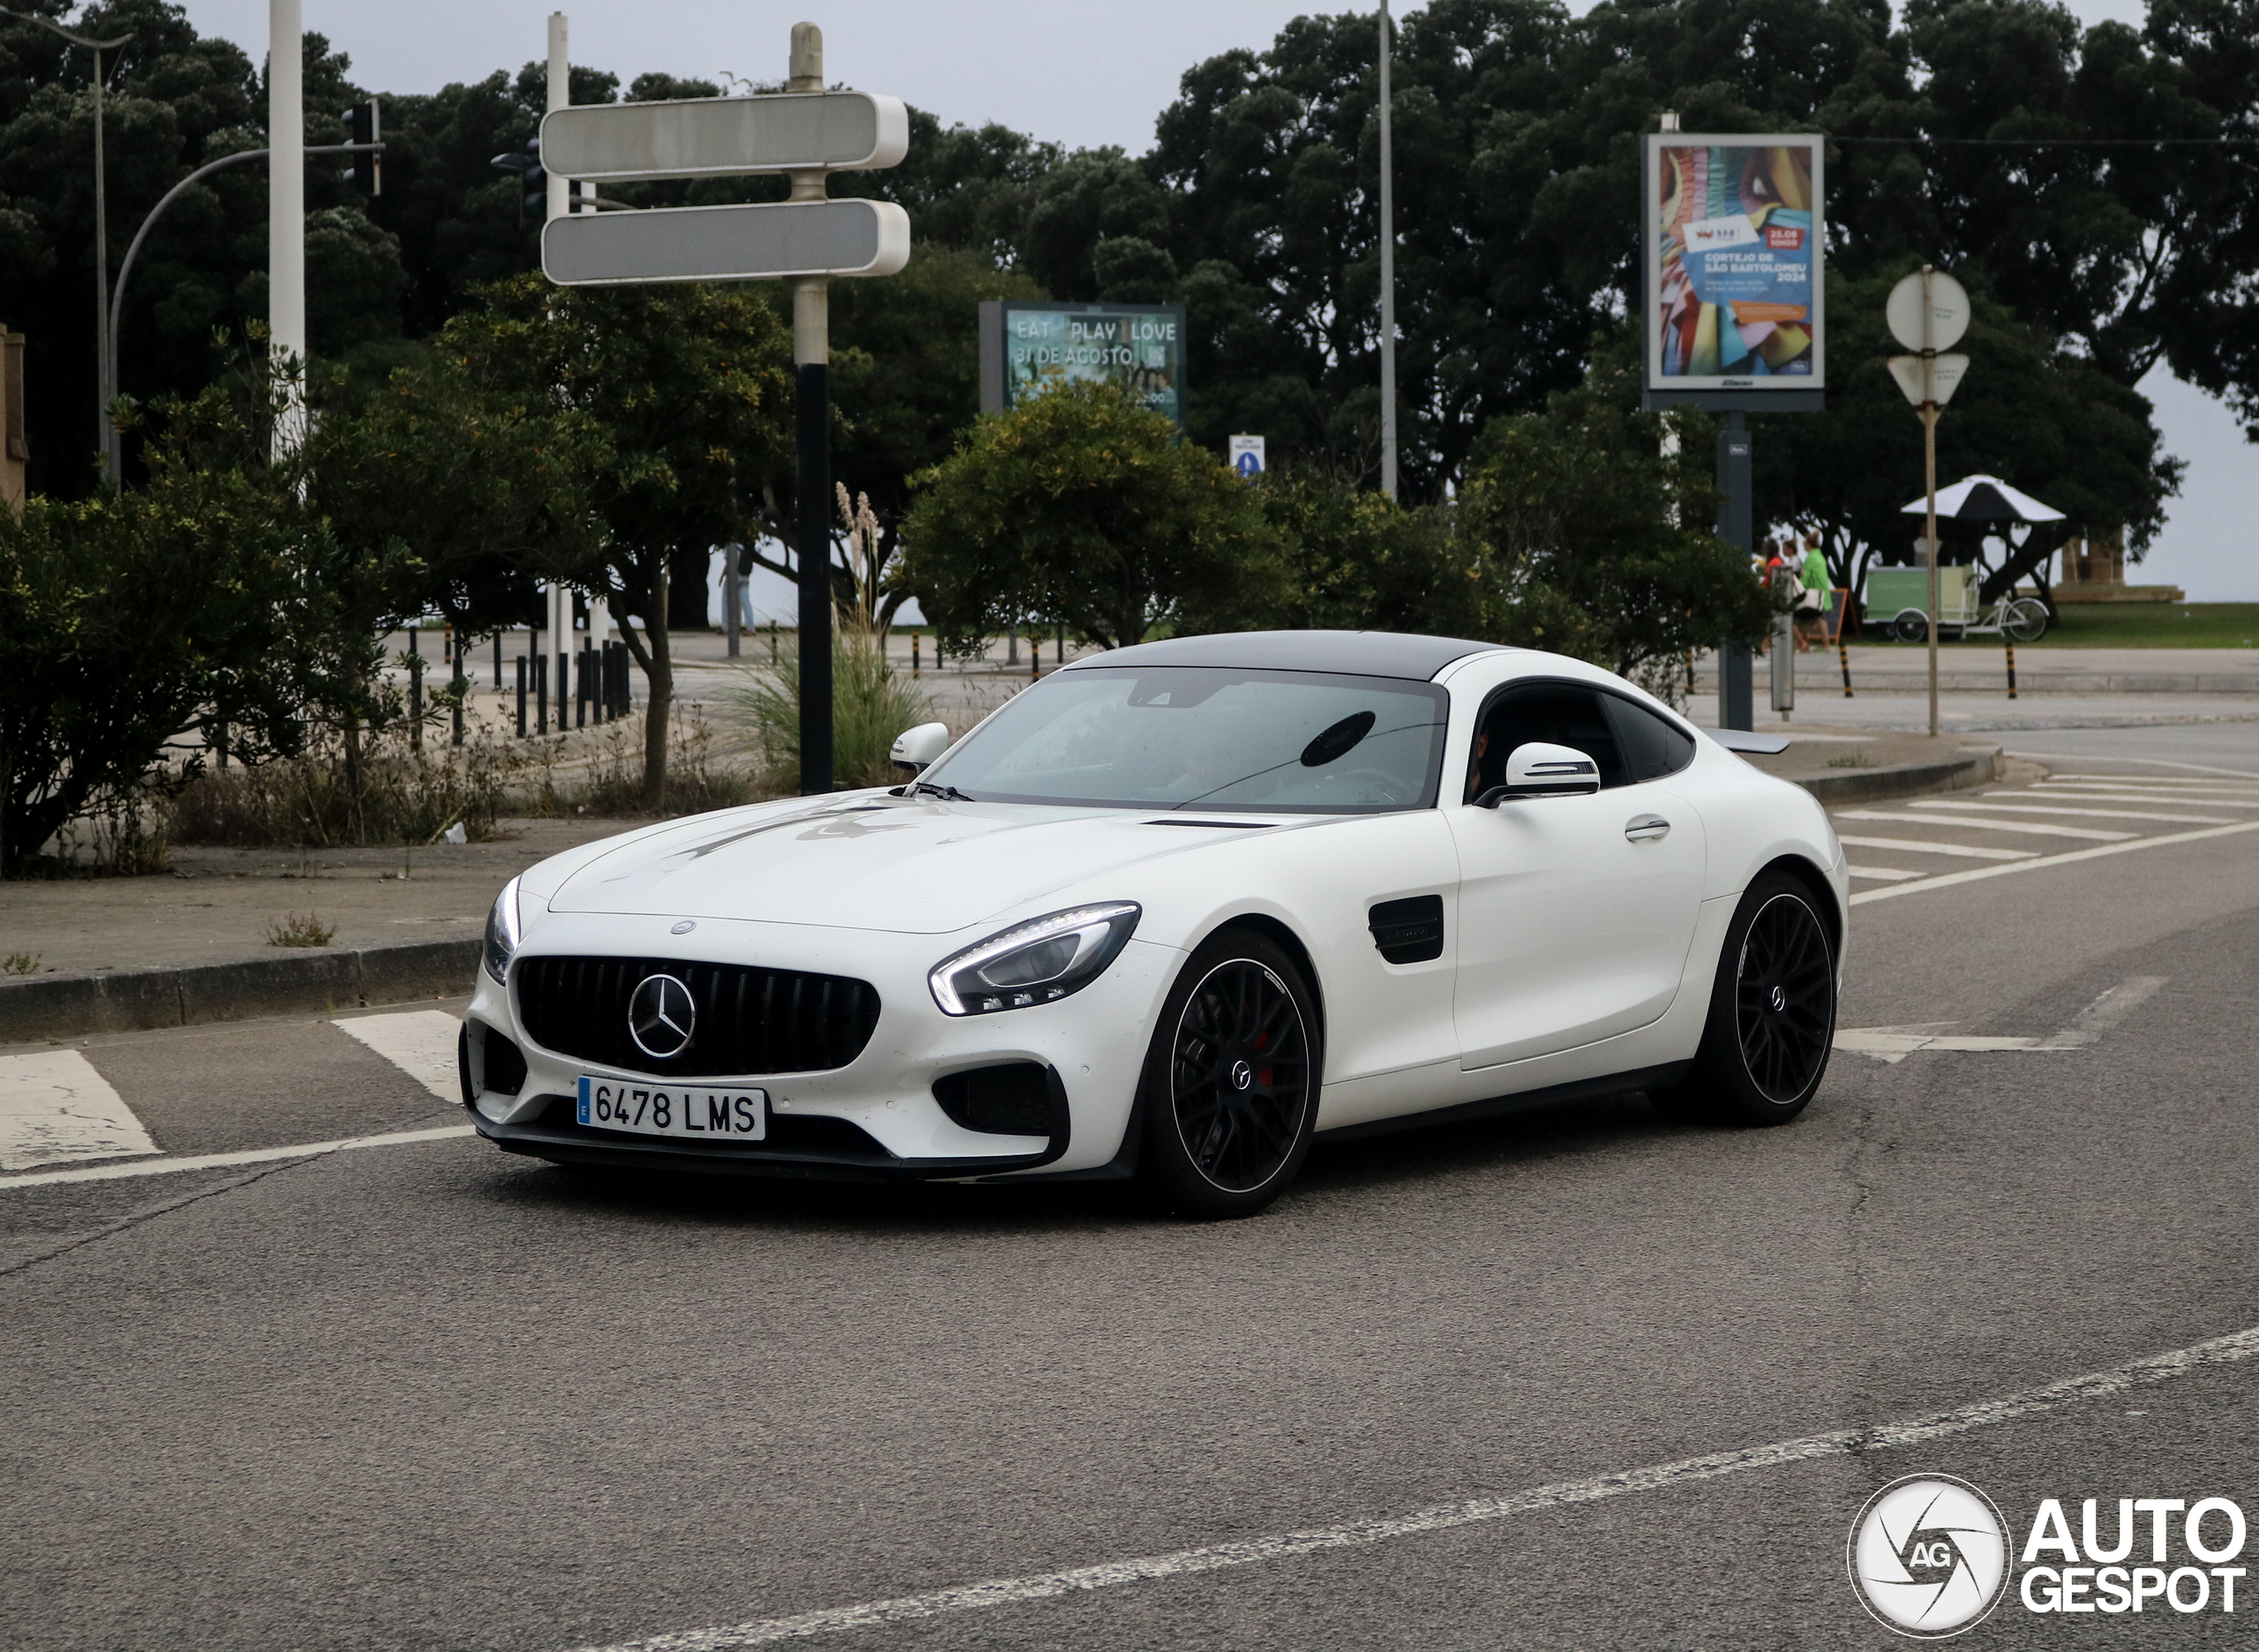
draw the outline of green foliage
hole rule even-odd
[[[1494,608],[1491,637],[1587,658],[1673,699],[1688,650],[1713,646],[1722,638],[1753,644],[1766,633],[1771,601],[1738,551],[1707,529],[1716,508],[1701,420],[1674,414],[1685,452],[1669,459],[1659,454],[1663,421],[1625,409],[1622,382],[1603,379],[1554,399],[1544,414],[1502,418],[1485,431],[1464,496],[1462,530],[1482,545]]]
[[[1495,602],[1481,547],[1454,533],[1452,514],[1444,507],[1402,508],[1381,494],[1321,478],[1307,469],[1271,470],[1255,488],[1280,543],[1287,583],[1274,623],[1291,628],[1376,629],[1473,637],[1485,637],[1495,622]]]
[[[770,306],[740,288],[718,284],[557,289],[538,275],[522,275],[482,290],[480,307],[455,317],[440,333],[439,349],[476,387],[522,409],[526,417],[552,408],[579,423],[601,456],[585,469],[588,498],[603,532],[544,570],[645,621],[621,635],[647,678],[645,781],[649,807],[664,795],[672,672],[667,638],[670,558],[694,557],[702,573],[710,547],[743,535],[757,499],[790,469],[790,335]]]
[[[311,911],[305,913],[290,912],[281,920],[268,927],[266,937],[269,944],[283,948],[305,949],[327,947],[334,939],[335,925],[323,923],[316,913]]]
[[[1243,628],[1279,604],[1283,586],[1272,532],[1252,491],[1207,451],[1179,441],[1168,418],[1136,404],[1111,385],[1069,384],[1020,403],[1007,414],[981,417],[952,456],[917,477],[919,494],[907,527],[904,580],[945,643],[996,630],[1032,615],[1112,648],[1137,642],[1160,623],[1183,631]]]
[[[165,469],[146,492],[71,503],[34,498],[19,516],[0,509],[0,875],[22,875],[49,837],[74,820],[108,807],[133,809],[166,744],[184,731],[192,741],[224,725],[231,742],[249,755],[294,750],[300,738],[294,630],[303,610],[289,526],[277,512],[272,490],[239,472]]]

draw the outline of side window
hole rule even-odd
[[[1557,744],[1583,752],[1597,763],[1603,789],[1625,785],[1630,777],[1617,735],[1602,704],[1604,696],[1594,689],[1576,684],[1549,682],[1506,687],[1487,706],[1478,727],[1477,753],[1470,766],[1472,783],[1468,797],[1503,782],[1506,757],[1519,745],[1534,742]]]
[[[1655,779],[1678,771],[1692,762],[1696,748],[1691,737],[1648,710],[1613,694],[1602,696],[1631,778],[1634,782]]]

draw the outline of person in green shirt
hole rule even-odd
[[[1800,650],[1808,650],[1813,642],[1822,640],[1832,580],[1825,555],[1820,549],[1818,536],[1810,536],[1797,575],[1803,590],[1797,601],[1796,618]]]

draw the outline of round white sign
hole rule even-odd
[[[2009,1579],[2006,1525],[1995,1505],[1977,1487],[1948,1475],[1917,1475],[1895,1481],[1873,1495],[1855,1522],[1847,1548],[1848,1568],[1861,1602],[1873,1616],[1898,1633],[1918,1639],[1942,1639],[1960,1633],[1984,1618],[2000,1602]]]
[[[1893,335],[1904,349],[1918,351],[1925,348],[1940,350],[1949,349],[1965,333],[1971,312],[1967,290],[1952,276],[1934,270],[1928,275],[1931,333],[1927,340],[1923,336],[1924,276],[1919,271],[1904,277],[1892,290],[1887,301],[1886,319]]]

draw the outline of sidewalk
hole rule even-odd
[[[2016,653],[2018,695],[2218,694],[2259,696],[2259,649],[2098,649],[2026,647]],[[1913,645],[1852,643],[1848,650],[1854,692],[1927,693],[1927,650]],[[1939,653],[1940,690],[2006,693],[2006,650],[1994,640],[1989,646],[1974,643],[1941,645]],[[1835,649],[1816,649],[1796,657],[1797,695],[1842,694],[1842,665]],[[1715,652],[1696,657],[1695,695],[1715,695],[1717,680]],[[1753,662],[1758,699],[1764,702],[1769,679],[1770,657],[1760,657]]]

